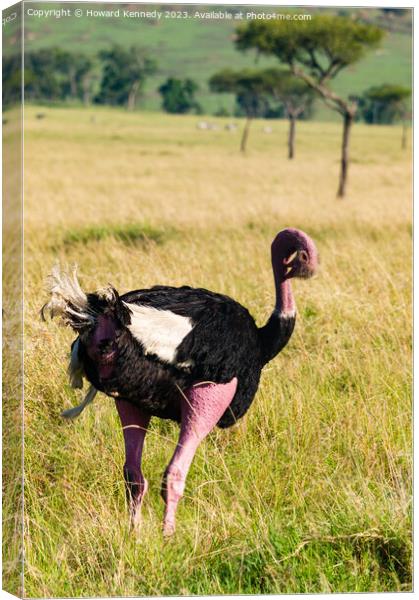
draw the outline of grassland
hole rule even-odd
[[[242,68],[255,65],[255,53],[242,54],[234,49],[234,21],[195,19],[186,20],[172,19],[153,20],[118,18],[75,18],[50,19],[25,16],[25,52],[56,46],[72,51],[81,50],[90,56],[96,56],[99,51],[116,43],[126,46],[134,45],[148,48],[158,63],[158,73],[148,79],[140,108],[155,110],[161,107],[161,97],[158,92],[159,86],[169,77],[189,77],[198,82],[200,89],[197,98],[206,113],[212,114],[221,107],[232,112],[234,108],[234,96],[209,93],[208,80],[217,71],[226,67]],[[363,60],[342,72],[332,84],[336,92],[345,95],[362,94],[367,88],[384,83],[398,84],[412,87],[412,60],[411,13],[393,20],[393,31],[387,31],[381,47],[367,55]],[[361,16],[381,26],[385,25],[378,9],[347,9],[348,14]],[[338,120],[338,116],[318,101],[315,112],[316,120]],[[40,3],[33,6],[40,9],[69,8],[69,3]],[[256,64],[261,68],[278,64],[275,60],[268,57],[259,57]],[[17,40],[10,36],[10,47],[5,42],[5,52],[13,51]],[[298,11],[317,14],[325,9],[311,8]],[[258,6],[256,10],[271,12],[279,8]],[[98,9],[98,5],[84,4],[83,9]],[[194,7],[190,6],[186,9],[193,13]],[[110,10],[118,6],[106,5]],[[97,72],[97,86],[101,78]],[[224,7],[211,7],[219,11]]]
[[[411,153],[400,149],[399,128],[354,126],[348,199],[336,201],[340,129],[336,124],[298,123],[296,160],[286,160],[286,122],[276,122],[272,135],[263,134],[261,122],[254,122],[247,156],[238,153],[238,132],[196,130],[196,118],[125,113],[121,111],[48,109],[44,120],[34,118],[38,108],[25,110],[25,318],[25,422],[25,593],[26,597],[189,594],[379,591],[411,590]],[[59,411],[77,403],[80,396],[69,388],[65,371],[72,332],[39,321],[39,308],[45,300],[44,281],[54,261],[79,264],[83,287],[91,290],[111,281],[121,292],[157,283],[202,286],[231,295],[248,307],[260,325],[268,318],[273,304],[273,281],[269,258],[269,243],[276,232],[287,225],[303,228],[316,240],[321,256],[321,270],[315,279],[294,284],[300,319],[288,348],[265,369],[259,392],[249,413],[233,429],[213,432],[197,452],[178,515],[178,532],[168,543],[161,537],[162,503],[159,493],[161,477],[176,442],[177,425],[154,419],[146,440],[144,471],[150,483],[141,535],[136,539],[128,532],[122,475],[123,449],[121,432],[111,399],[100,397],[76,422],[63,422]]]

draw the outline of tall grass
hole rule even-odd
[[[354,130],[349,194],[345,202],[335,200],[341,127],[332,124],[300,123],[295,161],[285,160],[286,123],[275,123],[273,135],[266,135],[255,121],[247,156],[238,154],[238,135],[227,131],[197,131],[194,117],[129,114],[108,110],[49,110],[42,123],[35,119],[36,108],[26,110],[25,390],[25,507],[25,596],[139,595],[411,590],[411,186],[410,153],[401,151],[398,128],[356,126]],[[304,228],[317,242],[322,264],[317,278],[293,285],[299,312],[296,331],[287,348],[265,369],[259,391],[248,415],[228,431],[215,430],[198,450],[178,513],[176,537],[165,543],[161,533],[162,507],[159,491],[162,475],[177,441],[177,425],[153,419],[145,444],[144,471],[150,483],[141,533],[137,539],[128,532],[122,473],[123,455],[122,435],[112,400],[102,396],[75,422],[64,422],[58,413],[79,401],[79,395],[68,387],[66,369],[72,332],[39,322],[38,310],[46,298],[43,282],[54,262],[79,263],[82,285],[90,291],[110,281],[120,291],[161,284],[202,286],[231,295],[250,309],[260,325],[268,317],[273,305],[273,283],[269,257],[269,243],[277,231],[288,225]],[[132,244],[121,232],[142,232],[145,225],[160,235]]]

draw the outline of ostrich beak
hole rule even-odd
[[[286,264],[286,265],[292,262],[296,257],[298,253],[298,251],[293,252],[288,258],[284,259],[284,264]]]

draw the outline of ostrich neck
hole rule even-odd
[[[283,267],[276,267],[277,264],[282,264],[273,258],[273,268],[275,281],[276,297],[275,307],[268,321],[263,327],[259,329],[259,337],[261,346],[262,358],[262,364],[266,364],[282,350],[288,342],[293,332],[295,321],[296,309],[290,281],[284,279],[283,272]]]
[[[285,280],[283,274],[283,267],[280,268],[276,267],[277,262],[273,260],[273,268],[275,283],[276,299],[274,313],[284,317],[291,317],[295,315],[296,309],[294,298],[291,286],[290,280]]]

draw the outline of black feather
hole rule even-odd
[[[112,315],[115,325],[114,339],[110,340],[114,352],[109,353],[111,365],[105,377],[101,376],[98,364],[89,354],[89,343],[92,333],[81,336],[79,352],[87,378],[97,389],[111,396],[125,399],[141,407],[145,412],[158,417],[180,421],[180,404],[181,392],[202,381],[226,383],[236,376],[238,380],[237,391],[230,405],[218,422],[219,427],[229,427],[245,414],[252,402],[258,387],[262,368],[286,344],[292,333],[294,320],[284,320],[273,316],[264,328],[258,329],[248,310],[229,297],[200,288],[156,286],[150,289],[132,291],[119,297],[115,291],[115,302],[109,303],[93,294],[88,295],[88,300],[95,312]],[[175,364],[168,364],[155,355],[146,355],[141,343],[133,337],[127,328],[129,321],[129,312],[124,303],[138,304],[172,312],[190,318],[194,326],[177,348]]]

